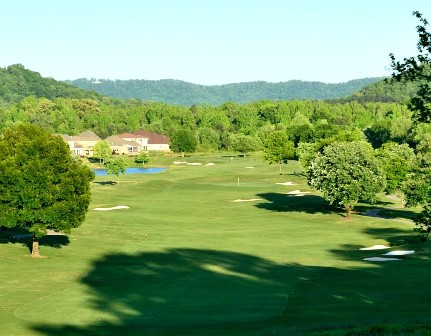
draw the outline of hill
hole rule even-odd
[[[100,95],[94,92],[88,92],[66,83],[49,78],[42,77],[39,73],[28,70],[22,64],[16,64],[4,68],[0,68],[0,101],[2,105],[18,102],[28,96],[42,97],[50,99],[54,99],[59,97],[68,98],[93,98],[100,97]]]
[[[128,99],[133,98],[149,101],[159,101],[171,104],[175,104],[188,106],[202,104],[218,105],[228,101],[242,104],[265,99],[274,100],[314,100],[335,99],[351,95],[365,86],[383,80],[382,76],[377,78],[367,78],[352,80],[344,83],[330,84],[319,82],[311,82],[295,80],[285,82],[271,83],[260,81],[208,86],[189,83],[184,81],[168,79],[162,80],[99,80],[79,79],[65,82],[85,90],[93,90],[101,94],[112,97]]]
[[[336,99],[332,102],[343,103],[352,101],[356,101],[360,103],[375,102],[394,102],[399,103],[406,102],[415,95],[418,89],[417,83],[409,81],[399,82],[390,79],[378,81],[365,86],[347,97]]]

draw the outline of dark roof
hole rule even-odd
[[[139,136],[148,138],[148,144],[168,144],[170,143],[170,139],[169,137],[165,135],[152,132],[145,130],[139,130],[132,133]]]

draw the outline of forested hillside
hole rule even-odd
[[[25,122],[38,125],[54,133],[65,133],[73,135],[91,129],[103,138],[115,134],[143,129],[165,134],[171,137],[181,130],[187,129],[197,142],[197,150],[204,151],[233,150],[242,152],[246,148],[261,149],[269,134],[277,130],[283,131],[299,150],[300,143],[311,143],[340,136],[340,134],[367,139],[376,149],[389,141],[404,143],[425,148],[429,147],[426,142],[431,132],[430,126],[425,124],[413,127],[412,114],[404,103],[365,102],[334,100],[329,102],[321,100],[257,100],[249,103],[225,102],[221,104],[195,104],[186,106],[133,99],[116,99],[81,90],[51,79],[42,78],[39,74],[25,69],[20,64],[0,70],[3,76],[1,93],[4,100],[9,103],[0,106],[0,131],[6,127]],[[364,96],[370,92],[377,92],[383,86],[390,93],[392,83],[379,83],[366,88],[355,95]],[[401,88],[394,86],[400,93]]]
[[[171,104],[175,104],[188,106],[202,104],[218,105],[228,101],[242,104],[264,99],[275,100],[316,100],[340,98],[348,96],[367,85],[382,80],[382,78],[364,78],[336,84],[328,84],[320,82],[310,82],[295,80],[286,82],[272,83],[261,81],[209,86],[199,85],[176,80],[96,80],[80,79],[66,82],[82,89],[95,91],[101,94],[112,97],[128,99],[132,98],[150,101],[159,101]]]
[[[354,101],[362,103],[371,102],[406,102],[415,95],[418,89],[418,84],[411,81],[398,82],[388,78],[388,79],[379,81],[365,86],[350,96],[343,98],[335,99],[336,102],[345,102]]]
[[[10,103],[15,103],[28,96],[42,97],[50,99],[54,99],[60,97],[67,98],[95,98],[101,96],[93,92],[88,92],[65,83],[57,81],[51,78],[44,78],[38,73],[25,69],[23,65],[16,64],[4,68],[0,68],[0,104],[3,105]]]

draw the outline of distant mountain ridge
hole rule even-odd
[[[267,99],[272,100],[318,100],[335,99],[349,96],[368,85],[381,81],[385,77],[373,77],[353,80],[343,83],[328,84],[328,83],[293,80],[285,82],[273,83],[262,81],[248,82],[208,86],[190,83],[178,80],[167,79],[163,80],[124,80],[86,79],[68,80],[64,82],[82,89],[92,91],[115,98],[130,99],[139,99],[147,101],[159,101],[167,103],[187,106],[205,104],[218,105],[228,101],[230,102],[245,103]]]

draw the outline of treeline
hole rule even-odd
[[[277,83],[270,83],[262,81],[207,86],[194,84],[182,81],[169,79],[165,80],[95,80],[81,79],[65,82],[86,90],[93,90],[101,94],[116,98],[129,99],[139,99],[147,101],[156,101],[187,106],[204,104],[219,105],[228,101],[242,104],[265,99],[274,100],[314,100],[333,99],[348,96],[369,84],[382,80],[384,78],[363,78],[342,83],[330,84],[319,82],[311,82],[295,80]]]
[[[245,104],[239,104],[230,102],[215,106],[211,105],[194,105],[190,107],[154,102],[145,102],[138,100],[114,100],[106,97],[100,100],[90,99],[63,98],[49,99],[30,96],[11,106],[0,110],[0,129],[19,123],[26,122],[40,126],[54,133],[77,134],[86,130],[92,130],[103,138],[113,134],[145,129],[171,136],[180,129],[189,129],[196,139],[197,149],[203,151],[212,151],[233,149],[234,139],[239,136],[247,136],[255,145],[257,150],[269,134],[276,130],[284,130],[297,147],[299,142],[312,142],[331,137],[341,132],[359,132],[376,148],[389,141],[418,145],[426,133],[431,133],[428,125],[417,127],[413,131],[411,113],[405,105],[396,103],[328,103],[320,101],[281,101],[275,102],[266,100]]]

